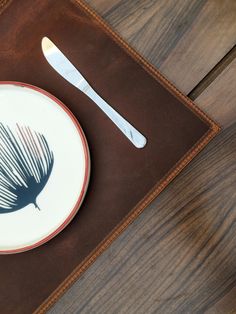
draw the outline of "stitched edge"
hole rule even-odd
[[[128,215],[123,218],[122,220],[107,236],[90,254],[87,258],[78,265],[74,270],[57,288],[36,310],[33,314],[42,314],[49,310],[53,305],[80,276],[83,272],[89,268],[93,263],[110,245],[142,212],[164,189],[184,168],[211,140],[220,130],[220,126],[213,121],[208,115],[199,108],[186,96],[182,93],[171,83],[156,69],[138,53],[132,48],[116,33],[110,28],[106,22],[81,0],[70,0],[80,7],[97,21],[107,34],[135,60],[139,62],[149,74],[157,80],[173,94],[182,100],[183,103],[199,117],[210,125],[210,129],[199,140],[181,159],[176,165],[175,164],[162,180],[156,184],[152,191],[145,196]]]
[[[204,112],[198,107],[186,96],[182,93],[171,83],[156,69],[136,51],[125,42],[118,34],[114,32],[106,22],[81,0],[70,0],[72,1],[100,23],[105,32],[135,60],[139,62],[149,74],[157,80],[173,94],[182,100],[184,105],[186,106],[199,116],[201,120],[209,123],[210,129],[199,140],[181,159],[166,175],[160,182],[158,182],[151,192],[146,195],[144,199],[140,201],[132,211],[126,216],[122,220],[108,235],[90,254],[84,261],[77,266],[74,270],[58,287],[34,312],[36,314],[42,314],[46,312],[62,295],[79,277],[110,245],[142,212],[164,189],[181,171],[210,141],[220,130],[220,126],[216,123]],[[0,0],[0,15],[4,10],[13,0]]]
[[[146,208],[165,188],[186,166],[209,142],[217,133],[215,130],[210,129],[204,135],[193,147],[190,151],[186,153],[182,159],[172,168],[164,178],[164,179],[160,181],[144,199],[140,201],[134,209],[126,216],[123,219],[108,235],[90,254],[87,258],[78,265],[74,270],[56,289],[35,311],[34,314],[43,314],[50,309],[61,296],[65,293],[68,288],[72,286],[75,281],[79,278],[81,274],[85,272],[95,261],[111,244],[142,212]]]
[[[144,70],[150,74],[157,81],[176,97],[182,101],[185,106],[196,114],[197,114],[200,119],[209,124],[214,129],[220,131],[221,127],[202,110],[197,106],[185,95],[179,90],[158,70],[140,54],[126,42],[121,38],[121,36],[116,33],[109,24],[105,21],[91,8],[82,0],[69,0],[73,3],[84,10],[88,15],[93,17],[100,25],[100,26],[109,36],[113,40],[124,50],[136,61],[143,66]]]

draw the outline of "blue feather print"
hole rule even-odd
[[[21,209],[30,204],[34,204],[37,209],[39,209],[36,200],[38,196],[45,186],[52,172],[54,161],[54,156],[48,145],[47,141],[43,135],[32,130],[28,127],[23,127],[16,124],[16,131],[14,134],[9,127],[0,123],[0,214],[13,212]]]

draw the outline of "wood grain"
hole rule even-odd
[[[187,94],[193,89],[236,43],[236,2],[232,0],[157,0],[86,0],[89,4],[103,16],[114,29],[153,64],[171,81],[182,91]]]
[[[144,313],[203,313],[212,306],[231,290],[236,284],[236,192],[235,188],[236,180],[236,124],[211,143],[207,149],[187,167],[181,175],[168,187],[97,261],[59,301],[49,313]]]
[[[215,67],[205,76],[203,80],[199,82],[199,84],[195,86],[195,87],[188,95],[191,99],[195,100],[218,76],[225,70],[236,57],[236,45],[219,61],[221,62],[217,63]]]
[[[232,288],[227,294],[209,309],[206,313],[207,314],[217,314],[228,313],[232,314],[236,312],[236,287]]]
[[[224,127],[228,127],[236,121],[236,67],[236,59],[234,59],[227,67],[199,96],[195,102],[211,116],[217,121],[219,121]]]
[[[228,129],[221,133],[175,180],[113,244],[89,269],[49,312],[50,314],[67,313],[194,313],[236,313],[236,189],[236,114],[234,101],[236,94],[235,61],[231,54],[225,56],[235,44],[236,34],[236,3],[232,0],[225,1],[217,0],[202,1],[128,0],[90,0],[89,3],[104,16],[119,33],[184,92],[188,93],[199,84],[203,83],[196,100],[197,104],[207,111]],[[209,80],[209,71],[212,75]]]
[[[202,101],[197,101],[201,108],[207,112],[224,127],[231,125],[236,119],[236,114],[234,102],[234,98],[236,92],[235,83],[232,79],[235,67],[230,64],[236,55],[236,2],[231,0],[224,1],[218,0],[194,0],[161,0],[157,1],[149,0],[89,0],[88,3],[103,16],[108,23],[140,53],[159,69],[162,73],[182,91],[194,99],[196,95],[191,93],[197,85],[201,84],[200,94],[213,82],[220,73],[224,72],[217,81],[214,89],[216,93],[212,92],[210,86],[210,93],[204,93]],[[218,97],[222,92],[226,97]]]

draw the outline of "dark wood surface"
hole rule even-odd
[[[236,58],[224,69],[224,71],[218,75],[215,79],[197,98],[195,102],[210,115],[215,118],[215,120],[220,122],[223,127],[227,128],[236,121]],[[236,14],[235,17],[236,20]]]
[[[105,252],[58,302],[49,312],[54,313],[207,313],[236,313],[236,88],[236,65],[235,61],[236,27],[236,2],[232,0],[223,1],[219,0],[200,1],[171,0],[91,0],[89,2],[119,33],[185,93],[195,100],[197,104],[224,126],[224,130],[169,186],[144,212]]]
[[[155,66],[182,91],[187,94],[196,86],[236,43],[236,2],[232,0],[148,0],[86,0],[94,8],[95,8],[116,31]]]
[[[236,309],[235,296],[236,272],[236,211],[235,207],[236,199],[235,185],[236,181],[236,124],[219,136],[184,171],[144,212],[94,264],[59,301],[49,313],[183,313],[203,313],[213,307],[212,313],[231,313]]]

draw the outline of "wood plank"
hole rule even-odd
[[[236,82],[233,78],[235,67],[235,61],[231,67],[230,62],[235,59],[236,53],[235,45],[236,41],[236,2],[231,0],[222,2],[217,0],[203,1],[179,0],[169,1],[163,0],[155,1],[147,0],[143,1],[123,0],[89,0],[90,5],[96,9],[113,27],[116,31],[153,64],[184,93],[188,93],[193,90],[197,84],[201,84],[201,93],[208,87],[197,101],[200,107],[207,112],[224,127],[231,125],[236,119],[236,107],[234,103],[234,94]],[[207,86],[216,78],[220,74],[213,86]],[[191,93],[189,97],[196,98],[195,94]],[[214,92],[210,92],[213,87]],[[225,97],[220,97],[221,93]]]
[[[236,224],[236,193],[235,189],[236,179],[236,123],[219,136],[178,177],[111,246],[59,301],[48,313],[192,313],[196,312],[221,313],[233,313],[236,309],[235,299],[236,279]],[[230,36],[234,33],[226,20],[232,21],[230,10],[235,14],[235,3],[231,1],[204,1],[197,16],[184,17],[184,12],[177,14],[180,23],[187,23],[187,27],[182,35],[177,35],[177,43],[173,45],[174,39],[164,36],[169,28],[162,26],[162,35],[157,30],[157,41],[150,43],[146,38],[152,39],[155,34],[155,28],[168,22],[173,32],[178,32],[178,26],[170,19],[174,17],[172,5],[178,1],[145,1],[91,0],[92,5],[100,7],[105,16],[115,28],[135,46],[154,64],[160,62],[160,69],[165,73],[165,64],[171,80],[177,79],[179,88],[186,92],[192,89],[217,63],[232,46],[233,39],[225,50],[219,45],[222,54],[220,57],[214,48],[222,41],[227,43],[223,35],[228,24]],[[236,115],[234,103],[235,83],[235,62],[232,58],[227,66],[195,101],[226,127],[230,126],[235,120]],[[190,72],[194,77],[190,85],[185,78]],[[179,70],[179,77],[174,72],[181,67],[174,62],[183,64],[183,72]],[[185,5],[187,1],[180,1],[178,5]],[[162,55],[167,56],[165,60],[161,60]],[[133,21],[128,15],[133,15]],[[192,5],[197,3],[191,0]],[[172,48],[168,50],[165,45]],[[195,34],[199,42],[194,38]],[[194,59],[190,54],[195,55]],[[193,38],[191,43],[191,33]],[[158,52],[159,47],[162,52]]]
[[[235,188],[236,180],[236,123],[211,143],[205,151],[192,162],[184,171],[144,212],[94,264],[59,301],[49,313],[161,313],[192,313],[205,311],[236,286],[236,192]]]
[[[219,1],[221,0],[161,0],[157,1],[151,0],[86,0],[89,4],[103,16],[114,29],[153,64],[171,81],[182,91],[187,94],[193,89],[236,43],[236,2],[231,0]]]
[[[195,102],[205,111],[223,126],[228,127],[236,121],[236,79],[235,75],[236,71],[236,59],[234,59],[228,66],[198,97]]]
[[[234,287],[227,293],[223,299],[221,299],[206,312],[206,314],[217,314],[228,313],[232,314],[235,313],[236,309],[236,287]]]

